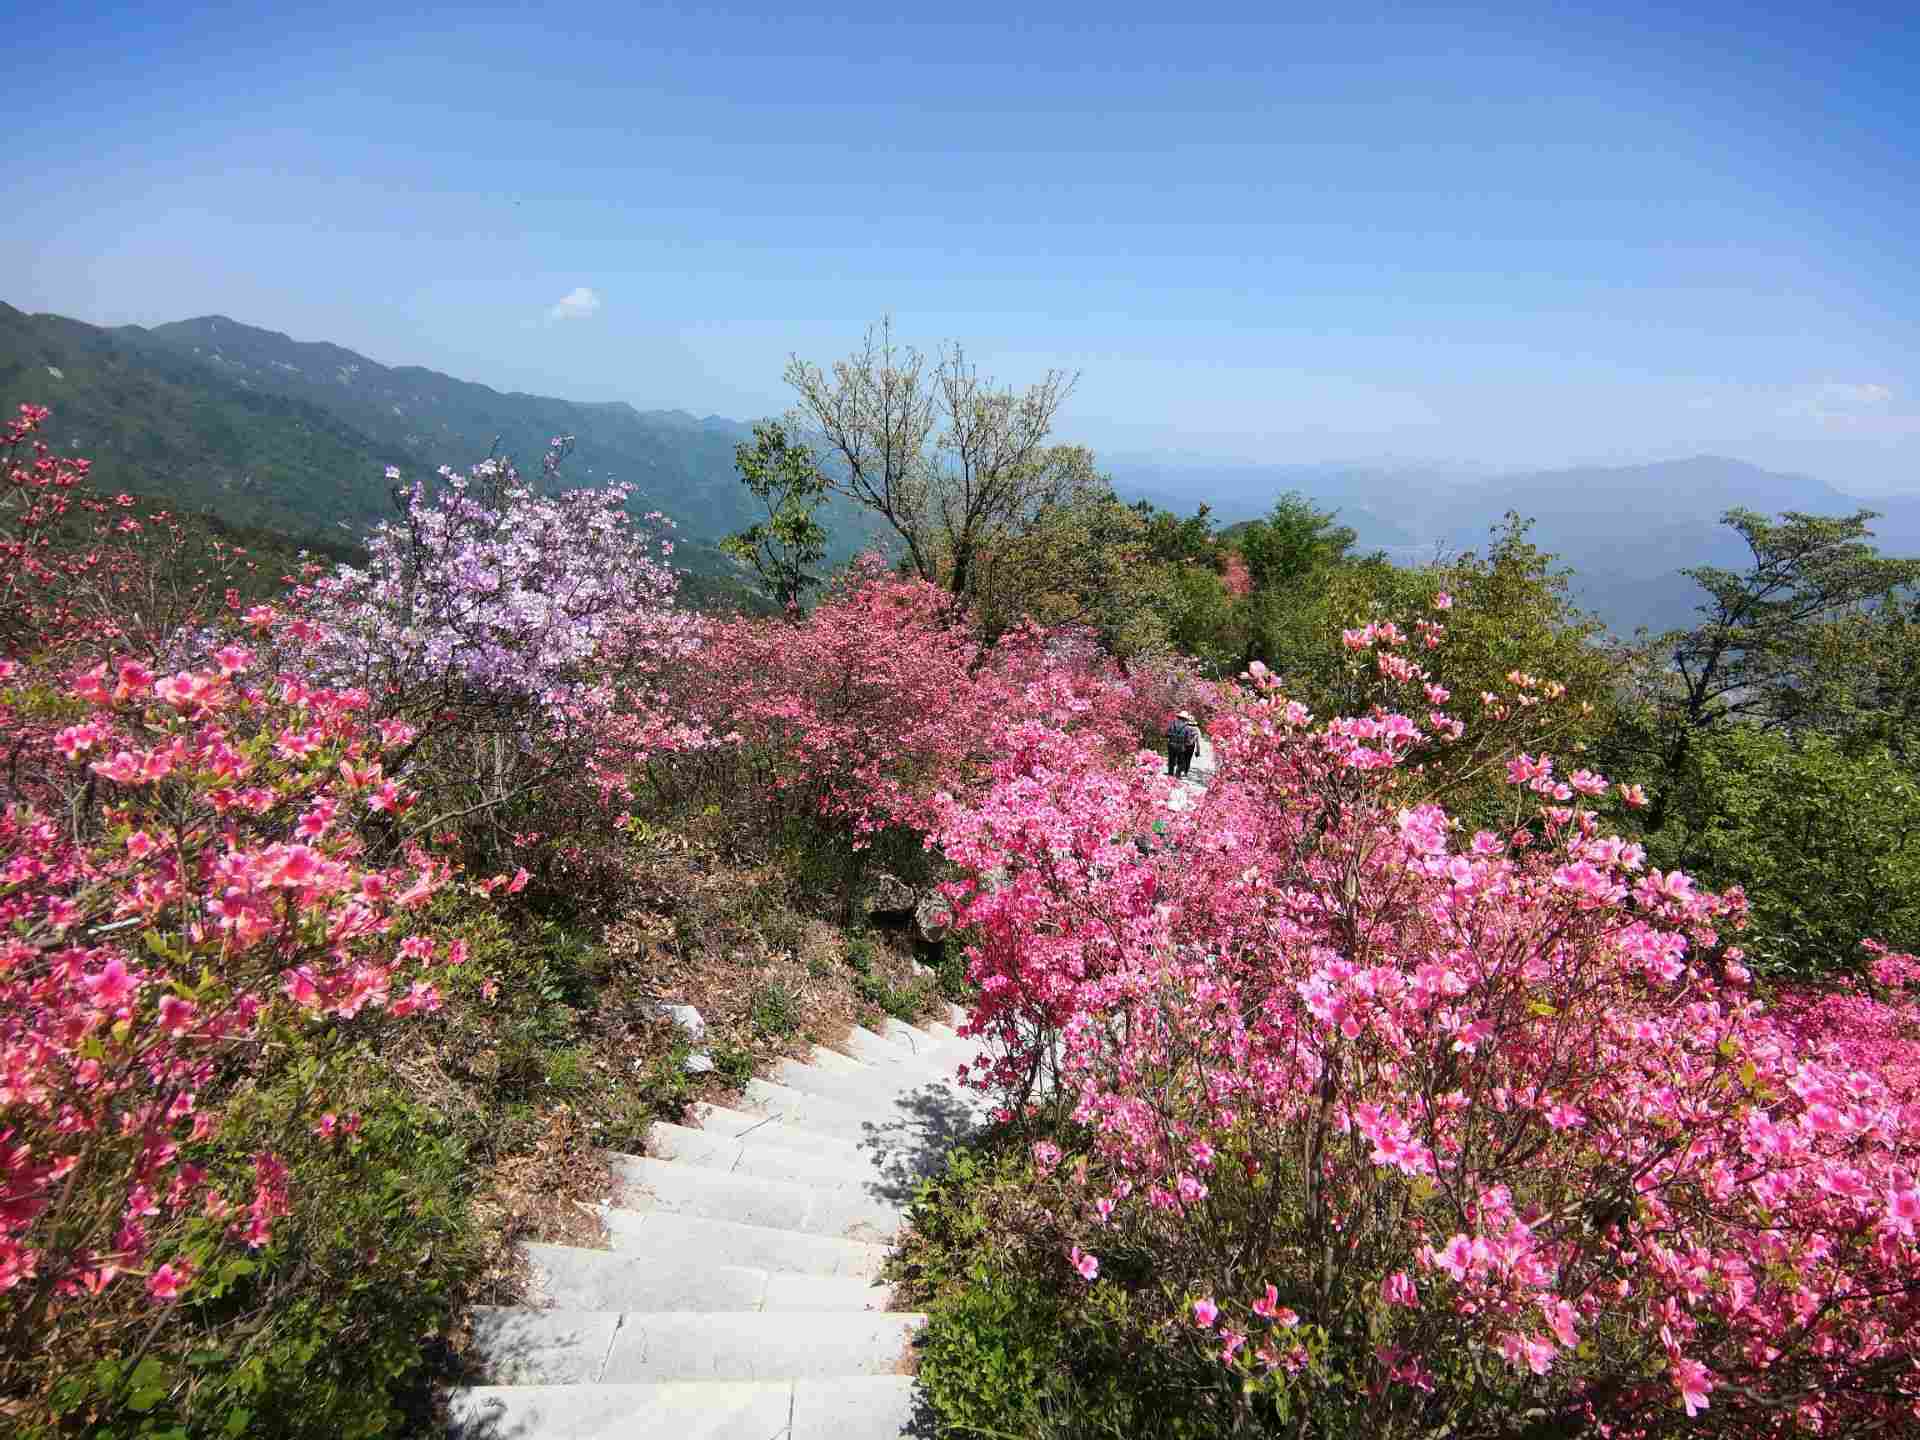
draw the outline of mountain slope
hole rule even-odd
[[[712,543],[755,518],[734,470],[733,449],[751,427],[729,420],[500,392],[418,367],[385,367],[334,344],[305,342],[215,316],[161,326],[100,328],[55,315],[31,315],[0,302],[0,405],[46,404],[54,411],[49,436],[58,449],[93,459],[97,484],[194,511],[210,511],[233,525],[265,527],[300,541],[354,537],[393,511],[386,466],[413,475],[446,464],[465,468],[494,450],[533,466],[554,434],[574,434],[577,448],[565,474],[573,484],[621,480],[635,486],[634,512],[662,511],[680,527],[677,558],[697,579],[688,598],[720,602],[746,594],[741,569]],[[852,553],[869,528],[842,506],[828,517],[839,559]]]
[[[493,389],[415,366],[387,367],[334,344],[295,341],[284,335],[212,315],[135,332],[127,340],[151,354],[187,358],[250,390],[283,396],[328,412],[389,450],[406,455],[410,467],[463,466],[487,455],[493,446],[525,463],[538,459],[552,435],[575,434],[578,447],[569,471],[584,481],[620,480],[636,486],[639,510],[661,509],[694,538],[714,539],[747,523],[746,497],[734,475],[733,448],[752,434],[749,426],[727,421],[705,421],[677,412],[642,412],[625,403],[587,404]]]
[[[55,447],[93,460],[95,481],[104,490],[132,492],[195,510],[211,510],[232,523],[266,526],[296,537],[338,534],[338,521],[358,528],[391,508],[383,467],[407,462],[406,452],[382,445],[326,411],[292,398],[224,381],[196,360],[142,345],[139,331],[101,329],[51,315],[32,316],[0,303],[0,402],[10,414],[22,403],[42,403],[53,409],[48,435]]]

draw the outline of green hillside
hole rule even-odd
[[[391,508],[383,468],[409,458],[314,405],[222,378],[192,357],[141,343],[146,333],[130,327],[111,331],[50,315],[32,316],[0,303],[0,402],[10,414],[23,402],[43,403],[54,411],[49,433],[58,449],[91,459],[101,489],[130,492],[216,515],[232,525],[265,527],[296,537],[338,535],[342,522],[356,530]]]
[[[418,367],[385,367],[336,345],[305,342],[215,316],[161,326],[101,328],[51,314],[31,315],[0,302],[0,405],[43,404],[54,410],[50,433],[58,449],[92,459],[99,485],[210,514],[230,526],[268,529],[297,540],[341,540],[391,512],[387,465],[412,473],[446,464],[464,467],[498,449],[529,465],[555,434],[572,434],[578,443],[567,474],[578,483],[620,479],[637,487],[632,509],[667,513],[682,530],[678,558],[693,574],[688,597],[701,602],[745,597],[737,566],[711,543],[753,519],[733,467],[733,449],[751,430],[733,421],[500,392]],[[850,552],[864,528],[838,515],[836,558]]]
[[[539,456],[554,435],[573,434],[579,444],[570,471],[581,480],[619,479],[637,487],[639,508],[669,513],[692,538],[715,538],[750,522],[744,494],[734,478],[733,447],[751,436],[750,426],[665,412],[643,413],[624,403],[590,404],[496,390],[419,367],[386,367],[334,344],[301,341],[221,317],[204,317],[133,332],[128,340],[156,359],[186,360],[231,385],[292,400],[332,416],[413,467],[468,463],[486,455],[497,440],[503,452],[525,461]]]

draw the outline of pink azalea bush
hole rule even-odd
[[[1044,1242],[1083,1279],[1129,1287],[1144,1336],[1218,1369],[1217,1403],[1258,1429],[1292,1416],[1287,1433],[1590,1433],[1637,1437],[1701,1426],[1732,1435],[1896,1433],[1919,1424],[1920,1112],[1912,1087],[1914,962],[1880,956],[1878,999],[1774,1003],[1756,992],[1734,942],[1745,902],[1648,867],[1639,847],[1607,832],[1600,807],[1638,799],[1535,748],[1552,727],[1557,686],[1516,672],[1503,692],[1456,700],[1436,689],[1420,655],[1444,640],[1445,600],[1410,626],[1376,623],[1346,636],[1347,656],[1374,702],[1349,716],[1312,717],[1261,674],[1225,696],[1211,728],[1223,770],[1199,805],[1170,812],[1155,766],[1111,767],[1081,738],[1035,720],[1012,729],[986,794],[951,801],[938,840],[983,882],[957,891],[979,998],[969,1029],[991,1047],[976,1076],[1029,1118],[1056,1117],[1043,1171],[1062,1208]],[[1503,774],[1511,796],[1503,823],[1467,833],[1438,801],[1440,782]]]
[[[10,736],[0,855],[0,1412],[86,1422],[246,1424],[380,1434],[396,1421],[387,1383],[420,1365],[419,1338],[442,1322],[473,1228],[456,1195],[461,1144],[396,1084],[381,1051],[460,991],[483,992],[470,939],[498,940],[484,897],[523,891],[529,874],[512,864],[484,884],[460,883],[448,847],[477,833],[529,844],[575,823],[536,783],[540,769],[607,754],[603,722],[616,708],[601,655],[616,619],[625,645],[674,631],[670,575],[626,523],[619,497],[542,499],[495,472],[483,515],[449,479],[445,499],[413,491],[403,537],[376,538],[369,568],[329,574],[311,566],[283,603],[250,605],[203,565],[172,589],[178,533],[86,491],[84,464],[19,450],[45,415],[35,411],[12,429],[0,533],[15,564],[0,655],[0,720]]]
[[[1058,729],[1088,736],[1105,750],[1131,754],[1139,744],[1141,700],[1125,679],[1079,638],[1020,627],[989,648],[981,645],[948,593],[923,581],[902,579],[869,555],[809,614],[789,621],[744,619],[709,624],[653,705],[638,711],[686,776],[718,763],[736,803],[752,795],[773,814],[843,827],[859,842],[889,828],[926,833],[938,822],[936,796],[976,785],[1018,716],[1041,716]]]
[[[412,799],[382,775],[384,759],[413,738],[404,722],[369,723],[367,695],[259,673],[249,647],[234,642],[208,668],[157,675],[139,661],[98,662],[49,694],[46,677],[5,664],[0,704],[60,713],[47,785],[62,803],[16,805],[0,822],[0,1327],[12,1335],[65,1333],[92,1323],[146,1324],[122,1292],[174,1305],[229,1256],[262,1250],[291,1206],[286,1159],[272,1148],[254,1152],[241,1175],[221,1164],[225,1103],[267,1046],[290,1032],[432,1012],[440,1003],[440,973],[465,947],[423,923],[427,905],[450,883],[449,867],[416,849],[375,862],[357,828],[368,812]],[[323,1115],[290,1116],[295,1146]],[[9,1370],[32,1353],[8,1347]]]

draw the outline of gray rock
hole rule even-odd
[[[944,937],[952,922],[952,907],[945,897],[936,889],[928,892],[920,898],[914,909],[914,920],[920,938],[929,943],[939,943]]]
[[[873,892],[866,898],[865,907],[869,915],[910,913],[915,910],[917,898],[915,891],[897,876],[885,871],[875,874]]]

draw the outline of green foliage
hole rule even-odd
[[[912,1214],[912,1236],[893,1263],[892,1278],[930,1318],[917,1339],[919,1378],[943,1434],[1047,1440],[1112,1440],[1143,1436],[1206,1440],[1230,1434],[1221,1392],[1227,1373],[1197,1351],[1147,1331],[1133,1299],[1140,1285],[1152,1283],[1143,1270],[1088,1285],[1067,1269],[1064,1255],[1044,1244],[1023,1243],[1021,1216],[1033,1216],[1036,1197],[1021,1135],[1002,1132],[952,1153],[943,1176],[922,1186]],[[1128,1257],[1112,1257],[1108,1268],[1128,1271]],[[1063,1198],[1049,1192],[1042,1204]]]
[[[1920,561],[1882,557],[1869,541],[1872,510],[1837,519],[1787,512],[1775,523],[1749,510],[1735,509],[1723,518],[1747,542],[1753,559],[1745,572],[1703,566],[1683,571],[1709,593],[1702,623],[1672,639],[1672,659],[1679,678],[1676,723],[1696,728],[1724,717],[1760,716],[1805,729],[1820,716],[1820,671],[1811,663],[1819,627],[1868,602],[1920,581]]]
[[[863,1002],[898,1020],[911,1023],[927,1009],[934,990],[933,983],[922,981],[899,987],[883,976],[862,973],[855,978],[855,993]]]
[[[750,1017],[755,1029],[764,1037],[783,1040],[793,1035],[799,1028],[799,1010],[797,998],[788,988],[777,982],[769,982],[756,991],[751,1002]]]
[[[1201,503],[1192,516],[1183,518],[1171,511],[1161,509],[1149,501],[1141,500],[1131,507],[1144,523],[1142,538],[1143,558],[1152,563],[1169,564],[1212,564],[1218,540],[1209,504]]]
[[[1238,546],[1254,584],[1265,591],[1301,585],[1346,560],[1358,536],[1351,527],[1336,525],[1336,512],[1322,511],[1297,491],[1281,496],[1266,518],[1246,524],[1238,532]]]
[[[1878,938],[1899,950],[1920,946],[1920,783],[1883,747],[1850,753],[1828,737],[1810,735],[1797,739],[1748,726],[1729,726],[1692,745],[1670,803],[1666,825],[1646,839],[1652,864],[1683,867],[1708,886],[1742,885],[1752,906],[1752,924],[1741,941],[1759,971],[1802,979],[1853,969],[1862,937]]]
[[[949,931],[942,935],[937,959],[934,965],[937,992],[944,998],[957,1003],[967,999],[971,989],[966,952],[970,940],[962,935]]]
[[[766,511],[766,518],[724,539],[721,549],[752,566],[771,602],[783,609],[798,605],[808,590],[822,583],[815,569],[826,553],[829,535],[815,517],[828,494],[828,483],[808,446],[791,442],[781,424],[769,422],[754,425],[754,443],[737,445],[734,459],[742,482]]]
[[[865,976],[871,974],[876,952],[876,947],[873,941],[865,936],[852,936],[847,939],[845,946],[845,957],[847,965],[858,975]]]
[[[723,1041],[713,1046],[711,1053],[718,1074],[729,1085],[739,1087],[754,1077],[755,1059],[751,1049],[742,1045]]]
[[[444,1330],[479,1254],[477,1231],[468,1208],[468,1151],[445,1121],[386,1081],[363,1047],[330,1049],[328,1039],[290,1031],[274,1073],[235,1096],[211,1170],[232,1176],[234,1191],[244,1194],[245,1156],[269,1146],[288,1164],[292,1212],[276,1225],[270,1245],[252,1255],[207,1243],[187,1253],[202,1276],[161,1326],[105,1349],[96,1344],[85,1367],[71,1368],[56,1384],[51,1402],[70,1428],[85,1416],[94,1437],[275,1435],[367,1437],[390,1433],[403,1424],[408,1388],[422,1367],[421,1338]],[[290,1143],[317,1098],[360,1121],[354,1135]]]

